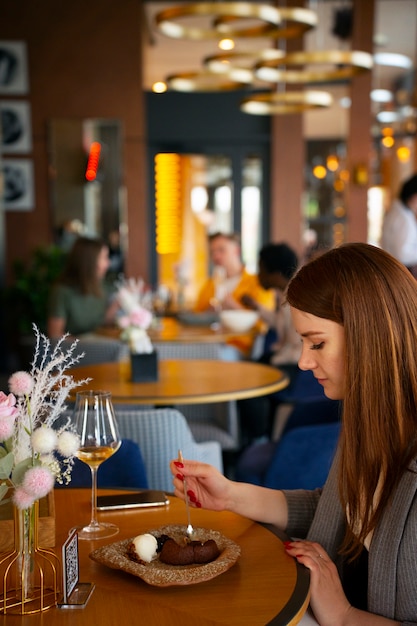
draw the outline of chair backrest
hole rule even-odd
[[[263,482],[263,486],[278,489],[315,489],[324,485],[335,453],[340,432],[340,422],[325,424],[320,424],[292,429],[279,441],[266,471]]]
[[[98,487],[105,488],[126,488],[147,489],[149,485],[145,463],[139,445],[134,441],[127,439],[123,439],[119,450],[112,456],[99,466],[97,476],[97,481]],[[71,481],[68,486],[71,487],[91,487],[91,471],[89,466],[76,458],[71,474]],[[56,488],[64,485],[56,484]]]
[[[292,429],[304,426],[309,426],[317,424],[322,424],[340,422],[342,407],[342,402],[337,400],[332,400],[328,398],[313,398],[313,399],[302,401],[296,403],[288,418],[283,430],[282,436]]]
[[[217,442],[207,442],[199,445],[195,440],[185,418],[178,410],[170,408],[161,408],[148,410],[124,410],[117,412],[118,427],[122,437],[132,439],[139,444],[145,463],[150,488],[172,491],[172,477],[169,466],[171,460],[177,458],[179,449],[182,449],[183,457],[212,463],[222,470],[221,449]]]
[[[161,342],[154,342],[155,349],[157,350],[159,358],[164,360],[173,359],[206,359],[215,360],[221,358],[221,343],[212,342],[177,342],[163,341]]]
[[[121,361],[127,355],[127,346],[121,341],[114,339],[94,337],[95,338],[80,338],[73,353],[77,356],[83,353],[85,353],[79,365],[87,366],[107,362]],[[62,346],[63,350],[67,349],[74,342],[68,339],[62,342]],[[56,341],[51,341],[51,348],[55,347]]]

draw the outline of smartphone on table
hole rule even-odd
[[[122,494],[102,495],[97,496],[97,509],[101,511],[117,509],[128,509],[161,506],[166,506],[169,502],[168,498],[165,492],[158,490],[143,490],[145,491],[133,492],[128,491]]]

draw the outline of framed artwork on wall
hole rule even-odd
[[[28,74],[27,55],[26,43],[22,41],[0,40],[0,94],[17,95],[24,95],[28,94],[29,88]]]
[[[22,154],[31,152],[32,148],[31,123],[30,106],[28,102],[16,100],[0,100],[0,149],[3,154],[21,153]]]
[[[3,159],[1,163],[2,177],[2,189],[3,205],[6,210],[28,211],[34,209],[34,187],[33,164],[32,159]]]

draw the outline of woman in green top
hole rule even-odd
[[[71,335],[80,335],[94,331],[99,326],[113,322],[119,307],[117,300],[110,301],[110,295],[104,284],[104,278],[109,266],[109,252],[105,243],[99,239],[80,237],[74,243],[69,253],[66,265],[62,274],[52,291],[49,304],[47,330],[48,336],[52,339],[60,338],[65,332]]]

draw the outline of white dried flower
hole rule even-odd
[[[31,436],[31,441],[33,449],[35,453],[44,454],[48,454],[52,452],[56,447],[57,443],[57,433],[52,427],[42,426],[34,430]]]
[[[78,451],[80,443],[79,438],[75,433],[68,431],[64,431],[58,436],[57,447],[60,454],[65,457],[70,457],[74,455]]]

